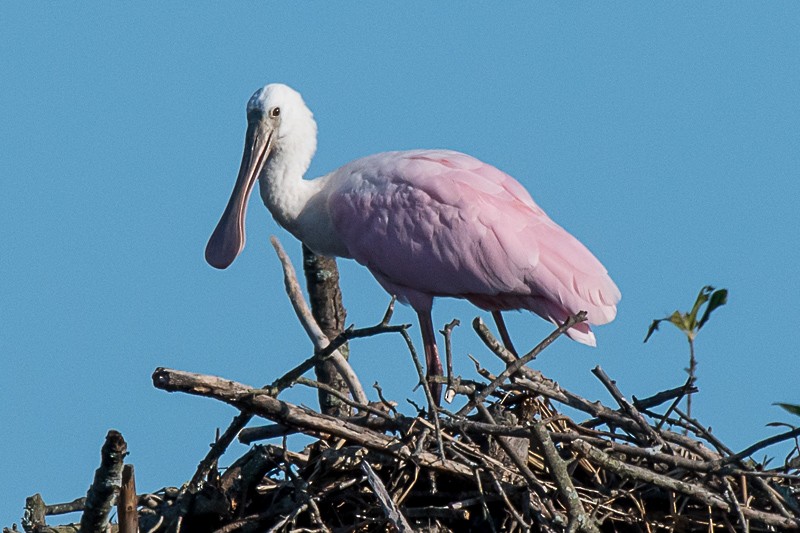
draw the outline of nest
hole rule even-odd
[[[137,495],[130,466],[123,464],[126,451],[123,436],[111,431],[102,450],[103,460],[87,497],[68,504],[47,506],[38,495],[29,498],[23,527],[29,532],[103,531],[150,532],[449,531],[782,531],[800,528],[799,430],[792,429],[734,453],[703,425],[678,407],[682,398],[697,391],[690,381],[643,399],[628,398],[599,366],[592,370],[615,401],[610,405],[584,399],[526,365],[584,315],[573,316],[531,351],[520,357],[508,343],[500,343],[479,318],[472,326],[490,352],[506,365],[498,376],[479,368],[480,380],[462,380],[453,375],[425,380],[405,325],[390,325],[391,309],[376,327],[346,330],[328,342],[311,326],[288,259],[283,257],[289,295],[315,343],[315,355],[266,387],[255,388],[218,377],[160,368],[152,376],[158,389],[205,396],[230,404],[241,411],[203,459],[191,480],[181,486]],[[359,337],[384,333],[404,335],[429,403],[412,415],[403,414],[376,389],[380,401],[367,403],[352,371],[342,367],[340,346]],[[324,413],[280,400],[280,392],[296,384],[315,387],[331,400]],[[344,372],[349,391],[303,377],[305,371],[328,360]],[[749,459],[755,452],[780,441],[795,443],[782,465],[769,469]],[[236,437],[247,444],[283,437],[283,445],[257,444],[223,470],[218,459]],[[82,525],[46,526],[44,516],[83,509]],[[457,412],[435,406],[430,384],[442,384]],[[313,441],[297,450],[288,449],[286,435],[305,434]],[[108,525],[108,512],[113,502],[119,506],[119,524]],[[244,428],[254,416],[272,421],[268,426]],[[455,321],[443,331],[448,340]],[[578,415],[565,416],[562,405]]]

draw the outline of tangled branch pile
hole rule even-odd
[[[705,427],[678,408],[681,398],[696,390],[690,382],[644,399],[628,399],[599,366],[593,370],[617,405],[586,400],[525,365],[583,315],[572,317],[522,358],[496,339],[480,318],[472,326],[490,352],[507,366],[498,376],[479,368],[481,381],[466,381],[453,376],[437,378],[461,407],[456,413],[435,405],[405,327],[389,325],[390,312],[377,327],[342,332],[328,344],[315,335],[297,295],[293,272],[285,260],[288,290],[313,339],[319,340],[315,356],[265,388],[256,388],[217,377],[160,368],[152,375],[157,388],[209,397],[232,405],[241,412],[219,438],[190,481],[183,486],[133,497],[140,532],[416,531],[781,531],[800,528],[800,479],[796,428],[734,453]],[[380,402],[366,403],[356,375],[346,376],[350,395],[301,375],[321,360],[332,360],[347,373],[336,351],[349,339],[386,332],[404,335],[429,403],[414,416],[401,415],[377,388]],[[217,467],[218,459],[236,436],[245,443],[283,437],[293,432],[313,437],[313,443],[296,452],[273,444],[255,445],[223,471]],[[281,391],[294,384],[316,387],[341,402],[336,416],[280,400]],[[75,526],[45,527],[43,516],[66,510],[30,497],[25,531],[76,531]],[[782,466],[768,470],[748,457],[774,442],[794,440],[795,446]],[[121,464],[125,453],[115,452],[106,444],[103,465]],[[254,415],[272,421],[272,425],[243,429]],[[559,413],[555,406],[567,406],[584,417],[580,420]],[[105,523],[85,521],[83,530],[104,531]],[[83,499],[71,503],[70,510],[96,508]],[[121,490],[118,501],[132,500],[130,490]],[[444,329],[447,342],[454,324]],[[121,523],[119,531],[135,531]]]

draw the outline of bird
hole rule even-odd
[[[428,376],[443,375],[431,315],[434,297],[463,298],[501,320],[503,311],[528,310],[557,325],[581,310],[588,318],[565,331],[568,338],[593,347],[597,342],[591,326],[609,323],[615,318],[621,293],[600,261],[579,241],[550,218],[518,181],[495,167],[461,152],[439,149],[384,152],[357,159],[319,178],[303,179],[317,147],[317,124],[299,92],[282,83],[260,87],[247,102],[247,127],[240,169],[230,198],[206,246],[205,257],[210,266],[225,270],[245,247],[245,216],[250,194],[258,181],[261,198],[276,222],[318,255],[353,259],[368,269],[386,291],[415,310],[420,324]],[[441,385],[431,384],[436,404],[440,401]],[[508,337],[503,322],[498,321],[504,341]]]

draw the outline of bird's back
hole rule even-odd
[[[528,309],[551,321],[559,321],[580,310],[587,310],[589,323],[602,324],[613,320],[620,293],[602,265],[580,242],[551,220],[517,181],[494,167],[462,153],[438,149],[377,154],[349,163],[329,176],[327,204],[333,227],[351,257],[368,267],[385,288],[418,309],[429,309],[434,296],[464,297],[486,310]],[[573,338],[592,345],[594,340],[587,326],[582,339],[577,330]]]

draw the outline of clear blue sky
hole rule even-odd
[[[187,481],[218,426],[226,426],[234,410],[209,400],[153,390],[149,376],[157,365],[216,374],[255,385],[269,381],[312,350],[290,310],[268,236],[277,233],[297,261],[300,246],[276,225],[255,196],[248,214],[248,247],[229,271],[216,271],[203,262],[203,249],[230,193],[241,155],[246,101],[255,89],[269,82],[289,83],[303,94],[319,123],[319,149],[309,174],[316,177],[356,157],[385,150],[440,147],[466,151],[516,176],[550,215],[588,245],[608,268],[624,294],[617,321],[597,330],[597,350],[562,340],[542,355],[539,368],[577,393],[611,402],[589,370],[600,363],[627,394],[641,397],[682,383],[688,356],[684,337],[666,327],[646,345],[641,344],[650,320],[691,304],[702,284],[729,288],[730,304],[718,311],[697,341],[700,392],[695,413],[735,449],[772,433],[765,422],[799,422],[770,404],[776,401],[800,402],[797,353],[800,166],[800,8],[789,2],[647,5],[487,3],[439,7],[407,2],[382,7],[335,3],[207,3],[190,12],[180,2],[144,4],[4,3],[0,7],[0,225],[3,241],[0,253],[0,480],[0,523],[19,521],[25,497],[39,490],[51,504],[83,495],[99,462],[99,447],[108,428],[119,429],[127,440],[142,492]],[[392,398],[410,397],[415,378],[401,338],[382,338],[353,345],[353,363],[366,385],[378,380]],[[389,299],[361,267],[342,263],[343,289],[351,323],[369,325],[378,321]],[[473,375],[467,352],[497,367],[466,325],[455,332],[456,363],[461,374]],[[509,325],[519,345],[528,347],[551,331],[547,323],[527,314],[514,314]],[[437,325],[459,316],[467,325],[478,312],[462,302],[441,302],[434,311]],[[313,405],[315,395],[300,391],[286,397]],[[398,321],[413,322],[412,312],[401,308]]]

